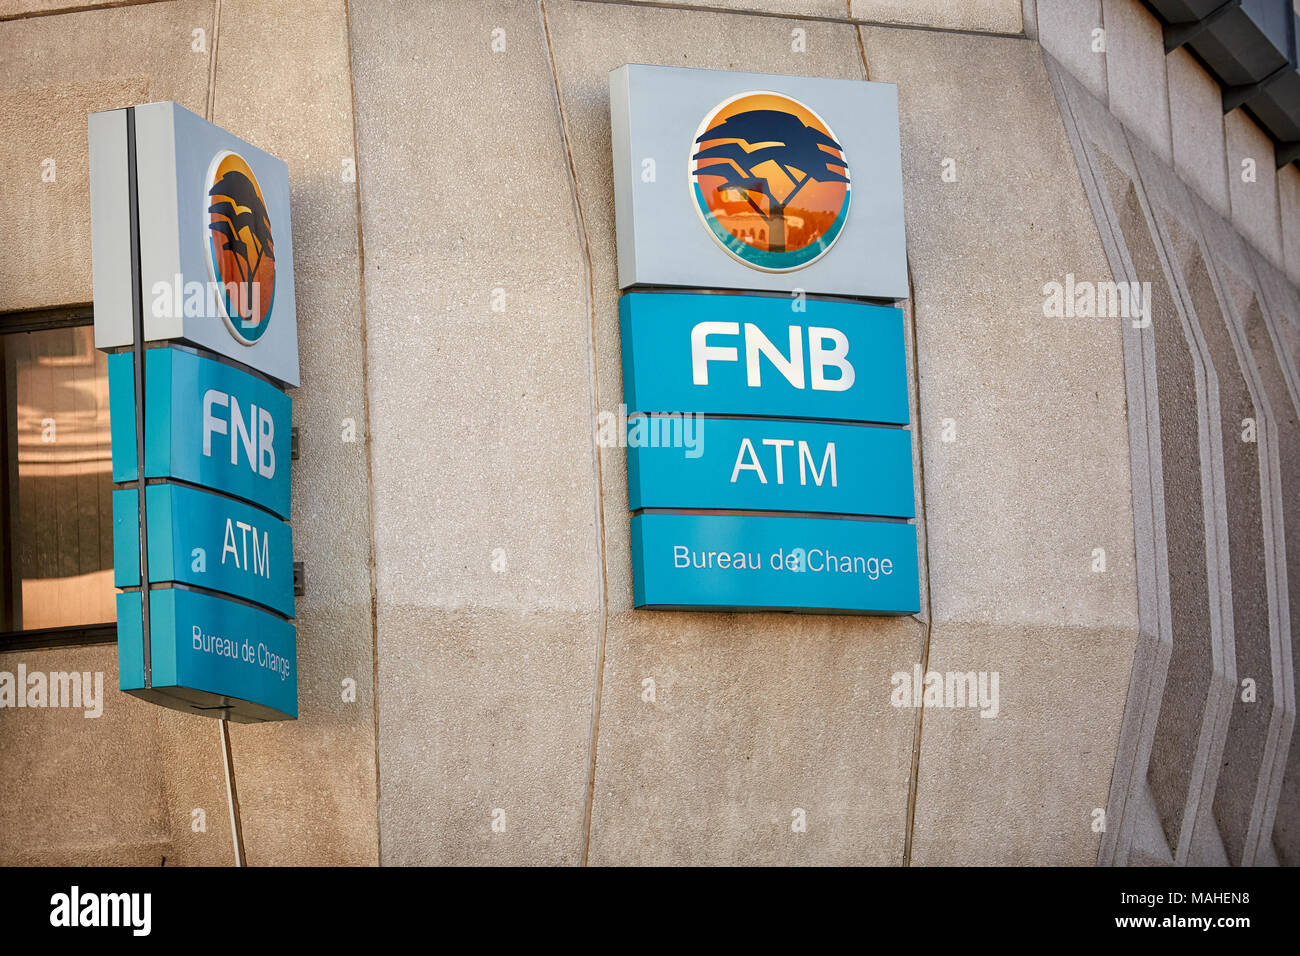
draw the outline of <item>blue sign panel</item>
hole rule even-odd
[[[150,592],[151,633],[150,638],[151,683],[146,688],[139,592],[117,595],[120,689],[175,709],[206,711],[241,721],[297,718],[296,635],[294,625],[277,616],[237,602],[178,588],[168,588]]]
[[[704,293],[628,293],[619,300],[625,401],[630,412],[686,412],[806,418],[907,425],[909,418],[903,315],[900,309],[853,302]]]
[[[691,445],[671,441],[684,424],[674,416],[669,419],[648,418],[662,440],[656,447],[628,447],[629,507],[634,511],[644,508],[680,508],[813,512],[910,518],[915,514],[910,431],[897,428],[787,420],[698,418],[688,420],[695,431]]]
[[[145,352],[145,475],[150,478],[176,478],[245,499],[288,519],[290,508],[289,468],[291,432],[291,398],[257,377],[211,359],[173,348],[156,348]],[[109,355],[109,369],[114,482],[136,481],[133,370],[133,356],[127,352]]]
[[[642,513],[630,519],[636,608],[740,610],[817,610],[826,612],[911,614],[920,611],[916,527],[902,522],[772,516]]]
[[[147,486],[149,551],[149,577],[153,583],[179,582],[213,589],[270,607],[289,618],[294,616],[291,525],[261,510],[234,500],[180,485],[156,484]],[[139,585],[139,556],[138,495],[135,489],[114,491],[115,551],[115,583],[119,588]]]
[[[138,492],[134,490],[115,489],[112,494],[114,567],[114,586],[118,588],[135,587],[140,586],[140,532],[138,508]]]

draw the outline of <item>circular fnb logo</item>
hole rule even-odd
[[[274,300],[276,273],[273,236],[268,212],[260,186],[247,161],[237,153],[226,150],[218,153],[211,162],[205,182],[207,214],[206,235],[210,276],[217,287],[215,292],[227,326],[236,340],[245,345],[254,345],[268,328]]]
[[[847,156],[828,125],[810,108],[788,96],[767,90],[740,93],[719,104],[700,124],[693,146],[689,170],[696,208],[705,227],[728,254],[749,267],[769,272],[787,272],[808,266],[829,251],[843,229],[848,214],[851,190]]]

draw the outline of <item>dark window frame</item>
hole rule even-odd
[[[38,629],[0,630],[0,653],[22,650],[107,644],[117,644],[117,623],[107,623]],[[93,303],[79,303],[64,307],[0,312],[0,356],[3,352],[3,336],[14,333],[32,332],[93,325]],[[0,541],[9,542],[13,540],[11,521],[9,474],[7,467],[0,469]],[[8,545],[0,550],[0,587],[9,597],[14,584]],[[0,447],[8,448],[8,394],[9,382],[5,382],[0,394]]]

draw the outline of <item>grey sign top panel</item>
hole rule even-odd
[[[896,299],[908,296],[897,87],[886,83],[625,64],[610,74],[611,117],[620,288],[647,285],[786,291]],[[816,115],[834,135],[850,180],[847,210],[828,250],[789,271],[767,270],[745,247],[736,254],[723,247],[727,237],[722,229],[710,230],[699,208],[691,167],[702,124],[724,102],[748,92],[769,92],[793,99]],[[764,147],[751,141],[742,148],[749,151]]]
[[[144,329],[146,341],[181,341],[215,351],[292,387],[300,384],[292,242],[287,164],[170,101],[135,107],[136,162],[140,234],[140,261]],[[130,236],[124,192],[127,184],[125,109],[90,116],[92,235],[97,347],[108,348],[130,345],[134,340],[128,256]],[[265,209],[266,227],[255,238],[240,224],[252,222],[244,200],[235,199],[230,212],[243,218],[232,223],[240,248],[265,247],[275,262],[270,292],[259,288],[265,321],[241,321],[231,304],[209,291],[218,278],[210,206],[224,199],[210,196],[214,175],[220,175],[222,158],[230,153],[242,160],[237,169],[250,171]],[[249,265],[261,263],[261,256],[249,253]],[[234,270],[223,281],[239,278]]]

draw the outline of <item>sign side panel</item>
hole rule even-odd
[[[88,117],[92,268],[94,299],[94,324],[95,346],[100,349],[128,346],[134,341],[131,293],[130,242],[126,116],[125,109],[91,113]]]
[[[114,573],[114,586],[119,588],[140,586],[140,571],[138,491],[134,489],[117,489],[112,492]]]
[[[163,301],[171,302],[177,293],[174,287],[176,276],[181,272],[178,241],[179,227],[177,204],[174,134],[171,103],[153,103],[135,107],[137,182],[139,211],[141,287],[146,341],[159,341],[179,337],[183,331],[181,318],[156,307],[159,297],[159,289],[165,287]]]
[[[110,408],[110,435],[113,483],[121,483],[138,480],[135,401],[134,356],[130,353],[114,353],[107,356],[107,366]]]
[[[636,269],[636,254],[633,200],[633,180],[638,174],[637,165],[632,155],[630,133],[629,68],[625,66],[611,72],[609,76],[611,133],[615,203],[617,272],[619,287],[624,288],[633,283]]]
[[[138,592],[116,594],[118,667],[119,671],[119,688],[124,691],[144,688],[143,645],[143,632],[141,598]]]

